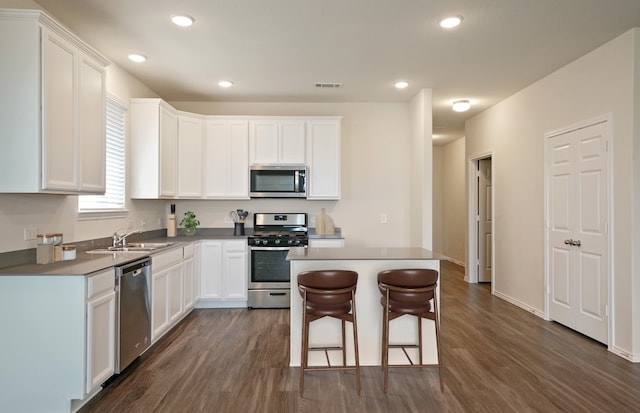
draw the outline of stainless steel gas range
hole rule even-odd
[[[250,257],[248,291],[248,308],[289,308],[291,287],[290,282],[290,263],[285,259],[291,247],[307,247],[308,243],[307,213],[255,213],[253,217],[254,221],[254,232],[248,239]]]

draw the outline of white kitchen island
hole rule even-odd
[[[381,365],[381,342],[382,308],[380,302],[381,295],[377,285],[377,273],[384,270],[406,268],[424,268],[440,270],[440,261],[448,259],[443,255],[421,248],[292,248],[287,257],[291,265],[290,354],[290,366],[300,366],[301,355],[302,299],[297,288],[297,274],[304,271],[314,270],[335,269],[356,271],[359,275],[356,293],[356,314],[358,330],[360,365],[365,366]],[[340,320],[327,317],[311,323],[309,340],[310,346],[338,345],[340,341]],[[417,343],[417,324],[415,317],[406,316],[392,321],[390,332],[391,343]],[[423,321],[424,363],[434,363],[438,360],[435,344],[435,330],[431,321]],[[354,364],[354,356],[351,323],[347,323],[346,342],[348,364]],[[309,352],[309,365],[321,365],[326,364],[323,351]],[[400,350],[391,350],[390,355],[390,363],[405,363],[406,359]],[[341,353],[335,350],[330,356],[332,365],[341,365]],[[439,286],[437,292],[439,298]]]

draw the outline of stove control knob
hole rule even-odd
[[[268,241],[269,240],[265,239],[263,241],[262,239],[262,244],[265,245],[267,245]]]
[[[292,245],[294,241],[295,240],[289,239],[288,242],[289,245]]]
[[[277,245],[279,245],[281,241],[280,239],[277,239],[273,242]]]

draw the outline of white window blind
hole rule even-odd
[[[105,211],[122,211],[125,207],[125,146],[126,108],[121,105],[112,99],[108,98],[106,105],[106,189],[104,195],[83,195],[78,197],[79,201],[79,212]]]

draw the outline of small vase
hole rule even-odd
[[[195,234],[196,230],[196,228],[186,228],[186,227],[182,229],[185,236],[192,236]]]

